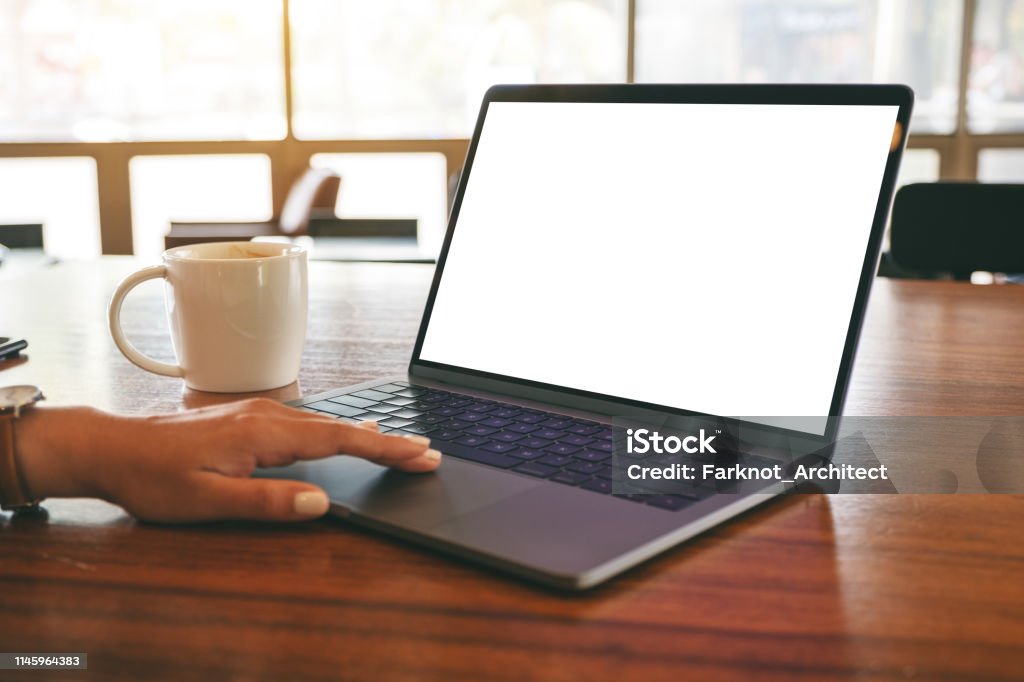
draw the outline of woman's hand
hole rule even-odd
[[[164,415],[144,417],[117,416],[89,408],[33,408],[16,422],[16,455],[30,493],[40,497],[99,497],[119,505],[141,519],[163,522],[191,522],[224,519],[295,521],[319,517],[328,510],[329,500],[322,489],[305,482],[249,478],[257,468],[282,466],[301,460],[319,459],[341,453],[359,456],[380,464],[411,472],[428,472],[440,465],[440,452],[428,449],[428,438],[390,436],[303,411],[266,399],[255,399]]]

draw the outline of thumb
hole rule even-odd
[[[311,484],[295,481],[271,479],[236,478],[210,472],[202,474],[201,483],[196,486],[193,507],[195,520],[213,519],[226,520],[299,521],[314,519],[324,515],[329,507],[329,499],[322,489]]]

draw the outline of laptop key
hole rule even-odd
[[[462,410],[458,408],[448,407],[441,407],[430,410],[430,413],[446,417],[452,417],[462,413]]]
[[[487,415],[471,412],[462,412],[454,417],[465,422],[478,422],[487,419]]]
[[[594,462],[604,462],[612,457],[611,453],[610,453],[589,449],[573,453],[573,456],[578,459]]]
[[[492,428],[479,425],[475,425],[464,430],[464,433],[476,436],[488,436],[497,432],[497,429]]]
[[[527,413],[525,412],[514,417],[515,421],[527,424],[536,424],[545,421],[546,417],[540,414]]]
[[[405,387],[395,384],[390,383],[372,387],[372,390],[382,391],[383,392],[392,393],[396,391],[403,390]]]
[[[477,447],[490,442],[487,438],[481,436],[465,435],[454,441],[454,443],[471,447]]]
[[[541,463],[551,466],[558,467],[562,467],[572,462],[574,460],[570,457],[566,456],[548,454],[544,458],[537,460]]]
[[[565,467],[568,471],[584,474],[595,475],[604,468],[608,468],[599,463],[575,460]]]
[[[588,481],[580,486],[583,490],[584,489],[604,494],[610,494],[612,491],[612,484],[610,480],[595,478]]]
[[[488,418],[480,422],[483,425],[492,427],[497,428],[502,428],[513,423],[510,420],[498,418],[493,416],[489,416]]]
[[[451,430],[456,430],[461,431],[474,425],[467,422],[456,420],[450,420],[442,423],[443,426]]]
[[[648,500],[647,504],[660,508],[673,511],[677,511],[686,507],[692,504],[692,500],[674,495],[657,495]]]
[[[512,443],[513,442],[520,441],[526,437],[521,434],[515,433],[513,432],[503,431],[493,436],[494,440]]]
[[[573,434],[562,438],[559,442],[577,446],[584,446],[594,442],[594,439],[587,437]]]
[[[394,412],[394,416],[404,418],[410,419],[414,419],[423,415],[421,411],[408,408],[401,408]],[[370,409],[375,409],[373,408],[367,408]]]
[[[595,424],[576,424],[568,429],[569,432],[575,434],[585,436],[591,436],[601,431],[602,427]]]
[[[460,431],[450,429],[446,427],[442,427],[432,432],[432,440],[443,441],[453,441],[465,435]]]
[[[599,441],[587,446],[591,449],[602,451],[606,452],[611,453],[613,449],[613,445],[611,441]]]
[[[389,417],[378,422],[380,425],[393,428],[403,428],[415,423],[406,419],[394,417]]]
[[[378,403],[364,408],[368,411],[386,414],[402,410],[403,408],[385,403]]]
[[[400,407],[404,407],[416,402],[416,400],[411,398],[399,397],[392,397],[382,402],[387,404],[396,405]]]
[[[572,426],[572,421],[568,419],[551,418],[541,423],[541,426],[551,429],[566,429]]]
[[[520,464],[512,470],[527,474],[535,477],[546,478],[554,474],[560,470],[556,467],[549,466],[534,462],[528,461]]]
[[[562,471],[550,478],[550,480],[569,485],[577,486],[591,479],[589,476],[581,474],[564,471]]]
[[[557,440],[567,435],[565,431],[557,430],[547,428],[543,428],[533,434],[536,437],[551,440]]]
[[[511,457],[501,453],[487,451],[477,447],[464,447],[456,442],[440,446],[440,451],[446,456],[450,456],[499,468],[508,469],[520,464],[522,460]],[[485,439],[479,439],[485,442]]]
[[[363,412],[360,408],[337,404],[327,400],[323,400],[309,404],[308,407],[337,416],[344,417],[352,417]]]
[[[396,395],[405,397],[416,398],[427,392],[423,389],[412,387],[408,387],[410,388],[405,388],[400,391],[396,391],[393,395]]]
[[[327,399],[332,402],[366,409],[365,408],[371,405],[375,404],[380,401],[366,399],[351,395],[340,395]]]
[[[510,419],[514,417],[520,413],[520,410],[512,408],[500,408],[492,412],[492,416],[504,419]]]
[[[392,397],[392,394],[387,393],[370,389],[353,392],[351,395],[375,401],[381,401],[386,400]],[[416,396],[407,396],[411,398]]]
[[[553,441],[536,437],[535,435],[532,435],[520,442],[522,446],[535,449],[542,449],[553,444]]]
[[[490,412],[498,408],[496,405],[483,403],[479,403],[474,405],[467,407],[467,411],[478,413],[482,414]]]
[[[547,451],[558,455],[570,455],[579,452],[580,448],[578,447],[561,443],[555,443],[555,444],[546,448]]]
[[[413,418],[415,421],[426,424],[440,424],[449,420],[446,417],[432,414],[424,414]]]
[[[482,449],[492,452],[503,453],[509,452],[517,449],[517,445],[510,443],[492,442],[482,446]]]
[[[612,480],[614,473],[614,469],[609,466],[603,466],[595,472],[595,476],[601,479]]]
[[[410,434],[420,435],[424,435],[433,430],[429,425],[426,425],[414,423],[397,430],[396,428],[395,432],[399,431]]]
[[[526,448],[519,448],[508,452],[510,455],[524,460],[532,460],[547,456],[548,455],[544,451]]]
[[[539,429],[537,426],[523,423],[513,423],[509,426],[505,427],[505,430],[525,434],[529,434]]]

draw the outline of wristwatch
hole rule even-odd
[[[0,507],[4,510],[23,510],[37,507],[41,500],[33,497],[26,486],[15,456],[15,422],[24,410],[28,409],[45,398],[39,388],[27,385],[0,387]]]

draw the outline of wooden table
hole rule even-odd
[[[137,524],[117,507],[88,500],[50,501],[48,521],[2,519],[0,527],[0,651],[73,651],[89,653],[89,672],[61,673],[59,679],[216,679],[505,680],[829,678],[996,680],[1024,678],[1024,499],[1020,496],[798,496],[762,507],[582,597],[559,594],[329,520],[289,528],[255,524],[161,527]],[[848,404],[853,415],[1024,414],[1024,288],[880,280],[875,288]],[[0,284],[0,332],[24,335],[30,341],[30,361],[0,371],[0,383],[39,383],[53,403],[84,403],[126,412],[175,410],[216,399],[184,390],[180,381],[151,375],[131,366],[115,349],[105,328],[105,304],[116,280],[139,264],[129,259],[105,258],[98,262],[55,266]],[[300,385],[275,394],[287,398],[404,369],[431,273],[430,266],[312,264],[311,323]],[[130,337],[144,351],[169,357],[159,285],[147,286],[129,299],[124,316]],[[37,671],[2,679],[44,679]]]

